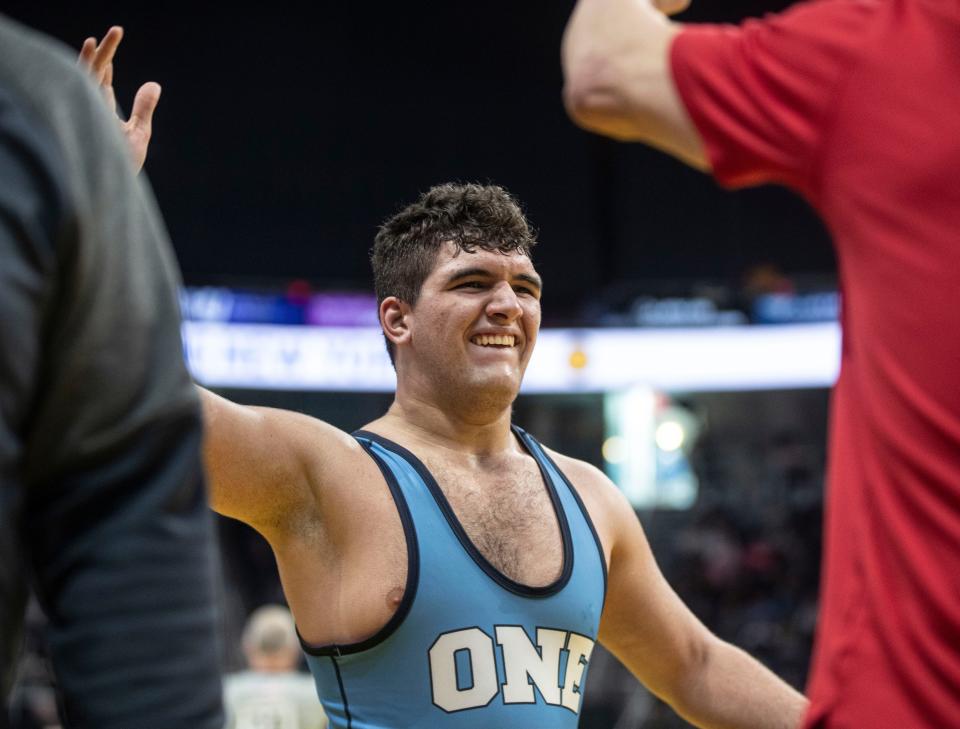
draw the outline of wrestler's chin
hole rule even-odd
[[[497,412],[510,407],[518,395],[521,382],[521,375],[515,370],[492,372],[474,372],[468,382],[464,382],[459,396],[471,404],[471,409],[478,413],[488,414]]]

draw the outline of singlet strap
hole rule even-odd
[[[540,442],[534,437],[517,425],[512,425],[513,431],[542,468],[555,475],[554,481],[563,485],[578,507],[586,526],[593,538],[600,560],[603,576],[604,602],[606,597],[608,580],[606,559],[602,544],[592,519],[576,488],[572,485],[566,475],[557,465]]]
[[[557,487],[557,481],[537,452],[529,447],[528,441],[520,436],[520,442],[538,465],[543,483],[551,502],[561,535],[563,554],[563,564],[560,575],[554,582],[544,586],[532,587],[513,580],[493,566],[474,544],[458,519],[452,507],[434,477],[418,457],[402,446],[380,435],[367,431],[356,431],[355,437],[368,439],[389,451],[403,458],[416,472],[427,488],[449,527],[464,550],[476,564],[488,577],[505,590],[523,597],[536,598],[548,597],[557,594],[567,585],[573,572],[575,555],[567,514]]]

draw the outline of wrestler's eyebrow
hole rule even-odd
[[[472,267],[455,271],[447,280],[447,285],[450,285],[463,278],[476,277],[489,279],[495,277],[489,270],[478,267]],[[512,279],[523,281],[533,286],[539,290],[542,289],[542,281],[538,275],[522,273],[513,276]]]
[[[519,280],[524,281],[532,285],[539,290],[543,289],[542,288],[542,281],[539,276],[535,275],[527,274],[517,274],[514,278]]]
[[[447,280],[448,285],[452,284],[460,279],[471,277],[491,278],[493,275],[489,270],[478,267],[459,269],[449,276]]]

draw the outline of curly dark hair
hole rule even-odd
[[[516,199],[502,187],[494,185],[448,183],[432,187],[417,200],[386,220],[379,229],[370,255],[378,304],[391,295],[414,306],[418,298],[423,284],[434,267],[439,250],[448,240],[469,254],[478,248],[503,253],[518,251],[529,257],[536,242],[536,234],[529,224]],[[392,343],[387,340],[387,349],[393,361],[394,355]]]

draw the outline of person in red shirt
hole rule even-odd
[[[666,15],[684,9],[685,0],[579,0],[563,41],[564,100],[576,124],[619,140],[645,141],[709,173],[725,188],[779,182],[805,197],[822,216],[835,242],[843,299],[842,367],[832,400],[825,547],[820,615],[805,727],[903,729],[957,727],[960,719],[960,262],[960,6],[956,0],[815,0],[740,26],[674,23]]]

